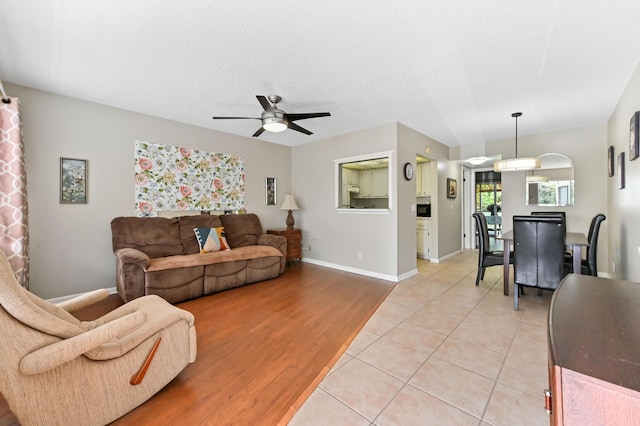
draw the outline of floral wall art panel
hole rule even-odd
[[[241,157],[218,153],[210,153],[187,148],[139,141],[135,141],[135,209],[138,216],[156,216],[158,211],[172,211],[187,210],[208,211],[241,210],[245,209],[245,163]]]

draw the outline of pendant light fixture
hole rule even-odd
[[[510,115],[516,119],[515,148],[515,158],[498,161],[494,162],[494,171],[498,172],[521,171],[526,171],[535,169],[540,167],[540,160],[536,157],[528,157],[518,158],[517,153],[517,138],[518,134],[517,125],[518,117],[522,116],[522,112],[516,112]]]
[[[531,169],[531,174],[526,176],[526,182],[529,183],[541,183],[548,182],[548,177],[541,175],[535,175],[535,171]]]

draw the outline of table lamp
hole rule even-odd
[[[294,218],[292,214],[292,210],[299,210],[298,206],[293,195],[289,194],[285,196],[283,203],[280,208],[280,210],[288,210],[288,214],[286,220],[287,230],[294,230],[294,224],[295,223]]]

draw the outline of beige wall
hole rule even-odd
[[[396,124],[389,124],[292,148],[292,170],[293,192],[301,209],[296,213],[296,227],[303,229],[303,247],[311,246],[311,250],[304,250],[303,255],[306,260],[323,265],[364,273],[389,279],[397,275],[397,247],[398,233],[396,225],[398,213],[394,200],[390,200],[391,208],[388,214],[368,214],[338,213],[335,208],[335,164],[334,160],[387,151],[397,152]],[[398,177],[396,166],[390,163],[389,177]],[[362,260],[358,260],[358,252],[362,253]]]
[[[9,94],[20,98],[26,159],[30,222],[31,291],[45,298],[61,297],[100,288],[115,287],[115,258],[111,249],[110,221],[117,216],[134,215],[133,149],[135,139],[163,144],[176,145],[208,151],[243,156],[246,163],[246,197],[247,211],[258,213],[264,227],[284,227],[286,213],[279,210],[279,205],[291,187],[290,165],[291,161],[291,148],[248,137],[241,137],[35,90],[9,84],[5,87]],[[59,203],[59,157],[88,159],[89,202],[85,205],[63,205]],[[265,206],[265,177],[277,177],[278,195],[277,206]]]
[[[297,215],[297,223],[303,231],[303,247],[311,246],[311,250],[302,252],[305,259],[310,262],[392,280],[399,279],[416,272],[416,215],[412,207],[416,202],[416,180],[406,181],[403,176],[403,166],[407,161],[415,166],[416,154],[425,155],[426,147],[430,148],[430,157],[439,160],[439,164],[448,165],[448,148],[441,144],[401,124],[393,123],[292,148],[292,173],[294,192],[301,208]],[[385,151],[393,151],[393,163],[390,168],[394,196],[390,202],[390,213],[381,215],[357,212],[341,213],[335,210],[335,160]],[[450,234],[460,243],[460,222],[451,224]],[[357,256],[359,252],[363,255],[360,261]]]
[[[640,227],[639,223],[640,201],[640,158],[629,162],[629,138],[630,120],[635,111],[640,110],[640,65],[634,73],[618,104],[609,120],[607,128],[607,146],[614,146],[616,159],[615,176],[607,179],[609,212],[607,220],[609,232],[608,236],[609,254],[608,258],[610,270],[616,278],[633,281],[640,281]],[[618,182],[617,157],[620,152],[625,152],[625,170],[626,184],[624,189],[618,189]],[[615,272],[612,271],[615,262]]]

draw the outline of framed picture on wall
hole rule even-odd
[[[640,111],[636,111],[632,117],[630,123],[629,146],[629,159],[630,161],[634,160],[640,156]]]
[[[623,152],[618,155],[618,188],[621,189],[625,188],[625,156],[624,152]]]
[[[65,158],[60,158],[60,204],[87,204],[88,200],[87,191],[88,160]]]
[[[277,195],[276,178],[268,177],[266,179],[266,205],[276,205]]]
[[[447,198],[454,199],[457,197],[457,182],[456,180],[451,178],[447,178]]]
[[[615,159],[614,148],[611,144],[608,149],[608,176],[610,177],[614,176],[614,170],[615,166],[614,163]]]

